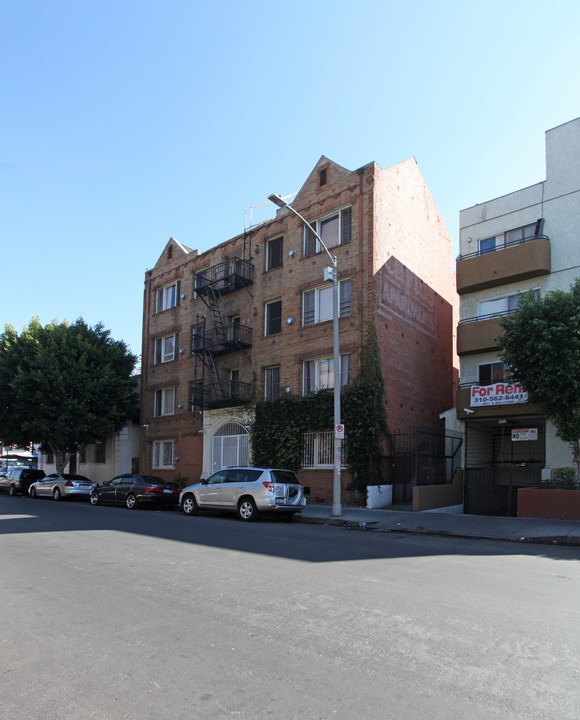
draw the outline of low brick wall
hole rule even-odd
[[[522,517],[527,517],[572,520],[580,520],[580,490],[570,490],[546,488],[519,488],[517,496],[517,516]]]

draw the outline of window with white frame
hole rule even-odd
[[[265,335],[267,336],[279,333],[281,332],[282,303],[280,299],[266,304],[265,309]]]
[[[478,317],[489,317],[507,315],[516,311],[519,306],[522,297],[524,293],[516,293],[505,296],[488,300],[480,301],[479,306],[479,313]],[[535,299],[539,298],[540,293],[540,289],[533,289],[533,294]]]
[[[170,387],[155,391],[155,400],[154,415],[158,417],[168,415],[173,415],[175,412],[175,387]]]
[[[283,237],[281,236],[268,241],[266,247],[266,270],[268,271],[283,266]]]
[[[302,469],[324,469],[333,467],[334,451],[334,439],[332,431],[324,431],[320,432],[304,432],[302,440]]]
[[[311,325],[333,319],[333,286],[328,284],[303,292],[303,326]],[[351,280],[344,280],[339,282],[339,317],[348,316],[351,314]]]
[[[174,456],[175,444],[175,440],[162,440],[153,443],[153,448],[152,467],[155,469],[169,469],[174,468],[175,461]]]
[[[280,391],[280,366],[275,366],[277,367],[266,368],[264,372],[264,385],[265,391],[264,396],[266,401],[275,400],[279,397]]]
[[[332,356],[326,356],[303,361],[303,396],[310,395],[321,389],[327,388],[330,389],[334,388],[334,360]],[[344,354],[340,356],[340,372],[341,386],[348,385],[350,378],[350,354]]]
[[[177,334],[173,334],[168,336],[156,339],[155,342],[155,355],[154,362],[156,365],[175,360],[176,355]]]
[[[351,242],[352,208],[348,207],[321,218],[309,220],[309,223],[314,229],[328,248],[349,243]],[[324,250],[319,241],[309,228],[305,224],[303,239],[303,252],[304,256],[311,256]]]
[[[156,300],[156,312],[159,313],[171,308],[176,307],[177,303],[179,285],[178,281],[157,289]]]

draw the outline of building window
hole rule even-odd
[[[276,400],[279,396],[280,392],[280,367],[266,368],[264,372],[265,400],[268,401]]]
[[[176,347],[177,345],[177,334],[173,334],[162,338],[155,339],[155,355],[154,362],[156,365],[175,360]]]
[[[479,302],[479,319],[512,314],[518,309],[523,293],[517,293],[502,297]],[[533,289],[534,298],[538,299],[540,295],[540,289]]]
[[[333,285],[325,285],[303,293],[303,325],[306,326],[333,319]],[[349,316],[351,312],[351,280],[344,280],[339,283],[339,317]]]
[[[536,234],[537,223],[532,223],[527,225],[507,231],[505,234],[505,244],[507,245],[520,243],[535,238]]]
[[[325,168],[320,170],[319,175],[319,183],[320,187],[326,185],[327,181],[327,168]]]
[[[478,381],[479,385],[488,385],[507,381],[507,366],[502,362],[495,362],[493,363],[488,363],[479,365]]]
[[[164,440],[162,441],[157,441],[153,443],[153,460],[152,467],[155,469],[169,469],[174,467],[174,456],[175,442],[172,440]]]
[[[503,235],[500,239],[495,236],[479,240],[479,253],[483,254],[495,251],[498,246],[498,240],[501,239],[501,243],[503,246]]]
[[[479,254],[485,254],[508,246],[525,242],[538,236],[542,223],[541,219],[536,222],[510,230],[504,233],[494,236],[478,240],[478,246]]]
[[[283,236],[267,241],[266,252],[266,270],[268,271],[283,266]]]
[[[281,320],[282,314],[281,310],[283,301],[279,300],[266,304],[265,321],[265,335],[267,336],[279,333],[281,332]]]
[[[310,395],[319,390],[326,388],[330,389],[334,388],[334,361],[332,356],[323,357],[306,360],[303,363],[303,396]],[[340,356],[341,387],[349,384],[350,377],[350,354],[345,354]]]
[[[321,238],[328,249],[335,246],[346,244],[351,242],[351,228],[352,210],[350,207],[344,209],[337,213],[318,219],[309,221],[311,225]],[[304,225],[304,234],[303,238],[304,246],[304,256],[309,256],[317,253],[323,251],[321,244],[308,227]]]
[[[157,417],[168,415],[173,415],[175,412],[175,388],[171,387],[155,391],[155,400],[154,415]]]
[[[86,464],[87,460],[86,450],[86,446],[82,445],[79,451],[79,460],[80,464]]]
[[[106,446],[104,442],[95,442],[95,463],[102,464],[106,462]]]
[[[307,432],[303,433],[303,441],[302,464],[302,469],[324,469],[333,467],[334,449],[334,440],[332,431],[324,431],[322,432]]]
[[[159,313],[171,308],[176,307],[178,294],[178,282],[177,282],[158,289],[156,297],[156,312]]]

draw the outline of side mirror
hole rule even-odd
[[[205,478],[201,478],[200,481],[201,484],[206,485],[208,484],[208,480]]]

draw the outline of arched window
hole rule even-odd
[[[245,426],[237,422],[228,422],[221,426],[212,438],[212,473],[226,467],[239,466],[244,466],[249,464],[248,442],[249,438],[248,431]]]

